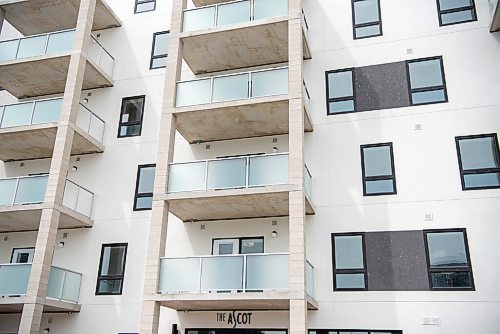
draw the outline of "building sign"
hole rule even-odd
[[[250,325],[252,321],[252,312],[241,312],[233,311],[231,312],[217,312],[216,315],[216,321],[219,323],[224,323],[233,327],[231,328],[236,328],[237,326],[244,325]]]

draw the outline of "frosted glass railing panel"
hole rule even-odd
[[[46,53],[48,54],[52,53],[63,52],[73,49],[73,44],[75,31],[70,31],[62,32],[50,34],[48,37],[47,48]]]
[[[113,74],[114,63],[114,59],[111,55],[100,43],[92,34],[91,37],[89,52],[89,58],[104,71],[110,78]]]
[[[174,192],[189,191],[201,191],[205,190],[206,180],[205,173],[206,175],[206,160],[201,162],[188,163],[178,164],[173,164],[170,166],[169,175],[168,191],[172,193]]]
[[[268,255],[248,255],[247,259],[246,290],[288,290],[288,262],[289,256],[286,254],[270,254]]]
[[[314,280],[314,267],[308,262],[310,261],[306,261],[306,284],[307,294],[312,297],[314,298],[315,297]]]
[[[14,204],[26,204],[41,203],[44,201],[46,188],[48,179],[48,175],[42,175],[44,176],[24,177],[18,179],[17,189]]]
[[[8,264],[6,265],[0,265],[0,296],[5,296],[26,295],[28,283],[31,270],[31,264]]]
[[[258,97],[275,95],[286,94],[288,93],[288,68],[282,68],[273,70],[260,71],[252,73],[252,97]]]
[[[182,82],[177,83],[176,106],[178,107],[210,103],[211,99],[211,79],[203,79],[199,80]]]
[[[226,4],[222,4],[218,5],[217,17],[217,21],[216,25],[221,26],[233,24],[246,22],[250,21],[251,15],[251,1],[240,1]]]
[[[1,107],[3,110],[3,117],[0,112],[0,128],[6,128],[19,126],[23,126],[53,122],[58,122],[62,105],[62,99],[49,99],[17,104],[7,105],[5,107]]]
[[[19,44],[19,40],[12,40],[8,41],[0,42],[0,61],[7,61],[11,60],[16,59],[16,56]]]
[[[274,17],[284,16],[288,16],[288,0],[254,0],[254,20],[256,20]]]
[[[213,91],[212,102],[219,102],[226,101],[243,99],[247,99],[249,96],[248,85],[249,87],[249,73],[235,75],[219,77],[214,78],[213,83]]]
[[[48,284],[47,291],[47,297],[59,300],[71,302],[78,303],[79,299],[80,290],[82,275],[77,273],[66,270],[56,267],[51,267]]]
[[[17,58],[24,58],[44,55],[46,46],[47,39],[47,35],[43,35],[39,36],[31,37],[24,38],[20,40],[19,49],[18,48]]]
[[[216,291],[239,290],[243,290],[243,256],[222,256],[218,257],[206,257],[202,258],[202,265],[201,288],[202,291]]]
[[[90,218],[92,214],[94,195],[93,193],[69,180],[66,181],[63,198],[63,205],[69,208]]]
[[[214,27],[216,7],[214,6],[209,7],[202,8],[191,10],[185,11],[183,17],[183,31],[189,31],[202,30]]]
[[[0,206],[9,206],[13,205],[18,180],[17,178],[13,178],[11,179],[0,179]]]
[[[60,117],[60,111],[61,113],[63,99],[54,99],[50,100],[35,101],[34,108],[32,120],[31,124],[39,124],[53,122],[58,122]]]
[[[312,176],[307,167],[308,166],[304,166],[305,187],[305,191],[306,193],[309,197],[310,199],[312,196]]]
[[[23,103],[10,105],[5,106],[4,114],[0,124],[0,128],[6,128],[19,126],[30,125],[31,121],[33,109],[33,103]]]
[[[237,159],[232,159],[210,160],[208,163],[208,168],[207,189],[240,188],[246,186],[246,158],[241,158]]]
[[[256,156],[250,158],[249,177],[249,186],[260,186],[278,184],[284,184],[288,183],[288,154],[277,154],[279,155]]]
[[[105,124],[103,120],[82,104],[80,104],[76,122],[77,126],[89,134],[99,142],[102,143],[104,134]]]
[[[184,292],[191,292],[198,291],[200,287],[200,270],[201,258],[181,258],[177,259],[161,259],[160,266],[160,277],[159,290],[161,293]]]

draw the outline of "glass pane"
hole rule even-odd
[[[31,270],[31,264],[25,264],[21,265],[0,265],[0,295],[26,295],[28,283]]]
[[[100,67],[107,75],[112,76],[113,72],[114,64],[114,60],[107,52],[103,50],[102,53],[99,64]]]
[[[387,146],[368,147],[363,148],[363,153],[365,172],[365,177],[374,176],[384,176],[393,174],[391,162],[391,153],[390,146],[385,145]]]
[[[61,52],[65,52],[73,49],[73,43],[75,31],[70,31],[58,33],[49,35],[46,54]]]
[[[141,129],[141,125],[132,125],[128,126],[121,126],[120,129],[120,136],[136,136],[140,135]]]
[[[100,275],[105,276],[114,276],[123,275],[123,268],[125,261],[125,253],[128,246],[122,245],[124,246],[107,246],[103,249],[101,270],[100,271]]]
[[[240,253],[243,254],[248,254],[263,253],[264,251],[264,240],[260,238],[256,238],[254,239],[243,239],[241,242],[241,248]]]
[[[139,182],[138,189],[138,193],[149,193],[153,192],[155,173],[155,167],[144,167],[140,169]]]
[[[153,56],[164,55],[168,54],[169,37],[169,33],[161,33],[163,34],[158,34],[154,35],[155,37]]]
[[[98,287],[98,293],[107,294],[117,294],[121,292],[122,279],[101,279],[103,280],[99,280]]]
[[[420,61],[412,62],[408,63],[409,70],[410,74],[410,83],[412,89],[422,88],[443,85],[442,73],[441,70],[441,59],[434,59],[432,60]]]
[[[61,299],[64,281],[64,271],[61,269],[55,267],[51,267],[50,272],[48,283],[47,292],[47,297],[53,298],[56,299]]]
[[[339,289],[364,289],[365,287],[365,279],[364,274],[337,274],[335,275],[336,283],[336,287]]]
[[[39,101],[35,103],[35,108],[33,116],[32,124],[38,124],[52,122],[58,122],[62,106],[63,99],[54,99],[56,100]]]
[[[288,289],[288,255],[256,255],[247,257],[247,290],[273,290]]]
[[[65,186],[63,197],[63,205],[73,210],[76,210],[78,198],[78,195],[79,187],[75,184],[71,182],[66,181]]]
[[[168,58],[167,56],[164,57],[156,58],[152,60],[152,66],[151,66],[153,69],[166,67],[167,66],[167,62]]]
[[[144,97],[137,98],[129,99],[124,99],[122,103],[122,110],[121,121],[122,123],[126,122],[130,122],[139,121],[142,119],[143,108],[144,102]]]
[[[250,159],[249,186],[260,186],[278,184],[284,184],[288,182],[288,155],[281,155],[262,156],[252,157]]]
[[[352,70],[347,71],[332,73],[328,73],[328,78],[329,98],[349,97],[353,96],[353,89]]]
[[[200,258],[185,258],[183,259],[162,259],[160,266],[160,274],[159,291],[163,293],[181,292],[185,291],[190,292],[195,292],[199,291],[200,285]]]
[[[180,82],[177,84],[177,88],[176,105],[177,107],[210,103],[211,91],[211,79],[204,79],[202,80],[191,81],[185,82]]]
[[[444,89],[437,89],[439,90],[435,90],[423,92],[412,93],[412,101],[413,105],[415,105],[434,102],[442,102],[446,101],[446,97],[445,94]]]
[[[151,11],[155,10],[155,1],[151,1],[153,2],[139,3],[137,3],[136,8],[136,13]]]
[[[218,246],[218,255],[226,255],[233,254],[233,250],[234,246],[233,243],[229,243],[225,244],[224,243],[220,243]]]
[[[76,207],[76,211],[88,217],[90,217],[92,212],[93,200],[93,194],[86,190],[82,188],[79,188],[78,199],[77,205]]]
[[[288,68],[283,68],[283,69],[264,71],[252,73],[252,97],[257,97],[274,95],[287,94],[288,92]]]
[[[355,24],[361,24],[379,21],[378,0],[364,0],[355,2],[354,1],[355,20]]]
[[[209,189],[213,189],[234,188],[245,187],[246,183],[246,158],[240,158],[238,159],[229,159],[209,161],[208,166],[208,179],[207,184]]]
[[[215,17],[215,6],[205,8],[201,8],[193,10],[185,11],[183,17],[183,32],[189,31],[202,30],[214,27]]]
[[[471,0],[439,0],[441,12],[442,11],[457,8],[469,6],[473,5],[472,4]]]
[[[12,60],[16,59],[16,55],[19,42],[19,40],[11,40],[13,41],[8,41],[0,42],[0,61],[5,61]]]
[[[248,98],[248,74],[241,74],[232,76],[218,77],[214,78],[213,85],[213,97],[212,102],[217,102],[244,99]]]
[[[444,14],[441,15],[441,20],[443,25],[455,23],[472,21],[475,19],[473,10],[464,10],[466,11],[462,11]]]
[[[254,20],[256,20],[281,16],[288,16],[288,0],[254,0]]]
[[[146,197],[140,197],[136,199],[136,209],[151,209],[152,207],[153,196],[148,196]]]
[[[241,290],[243,287],[243,256],[227,256],[225,257],[214,257],[202,258],[202,283],[201,288],[203,291],[224,290]]]
[[[306,166],[304,168],[304,173],[305,177],[304,182],[306,194],[311,198],[312,196],[312,177],[308,170]]]
[[[496,143],[494,137],[486,137],[482,138],[459,139],[460,154],[462,163],[462,168],[465,170],[488,168],[495,168],[500,167],[498,156],[498,148]]]
[[[335,269],[364,269],[363,251],[362,238],[361,234],[356,236],[334,236],[335,256]]]
[[[486,173],[482,174],[474,174],[464,175],[465,185],[466,188],[490,187],[500,186],[500,173]]]
[[[66,271],[64,286],[62,292],[61,299],[64,300],[76,303],[79,301],[80,288],[81,284],[81,275],[73,272]]]
[[[89,134],[93,137],[100,142],[102,142],[104,133],[105,123],[94,115],[91,116]]]
[[[29,57],[40,56],[45,54],[45,49],[46,45],[47,35],[41,35],[43,36],[32,37],[21,39],[20,42],[17,58],[22,58]]]
[[[241,1],[243,2],[238,2],[226,4],[219,5],[218,8],[217,26],[220,26],[232,24],[250,21],[250,1]]]
[[[314,269],[310,263],[308,262],[306,262],[306,286],[308,295],[314,298],[315,297],[314,278]]]
[[[47,187],[48,176],[41,176],[39,177],[33,177],[23,178],[19,179],[18,189],[16,195],[15,204],[43,203],[45,196],[46,185]]]
[[[86,133],[89,129],[89,124],[90,126],[92,116],[90,111],[85,107],[81,104],[79,106],[79,111],[77,115],[76,125],[81,129],[85,131]]]
[[[427,237],[429,257],[431,267],[446,267],[467,266],[468,264],[463,232],[444,232],[442,233],[427,233]]]
[[[376,24],[378,25],[375,25],[364,27],[357,28],[355,29],[356,33],[356,38],[360,38],[373,36],[377,36],[381,34],[380,27],[380,25]]]
[[[390,180],[366,181],[366,194],[377,194],[390,193],[394,193],[395,189],[394,188],[394,183],[392,179]]]
[[[3,128],[28,125],[30,124],[32,115],[33,103],[20,103],[22,104],[9,105],[5,106],[4,114],[1,126]]]
[[[347,100],[345,101],[330,102],[329,104],[329,112],[330,114],[355,111],[354,110],[354,100]]]
[[[472,284],[470,274],[469,272],[442,272],[438,273],[431,273],[432,287],[435,288],[471,288]]]
[[[169,172],[169,177],[168,192],[193,191],[200,191],[205,190],[205,182],[206,162],[201,162],[181,164],[171,164]]]

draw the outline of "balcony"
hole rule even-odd
[[[185,10],[183,14],[183,23],[182,32],[180,37],[183,45],[183,57],[193,73],[200,74],[284,62],[288,62],[288,0],[276,0],[271,2],[267,0],[239,0]],[[307,41],[304,35],[304,59],[311,58]]]
[[[256,254],[211,256],[176,258],[161,258],[160,280],[157,299],[161,301],[162,305],[177,310],[227,310],[250,309],[254,310],[263,309],[284,310],[289,309],[289,300],[292,296],[288,290],[288,271],[289,255],[281,252],[276,254]],[[314,287],[314,268],[307,263],[307,287]],[[313,291],[308,289],[308,308],[317,309]]]
[[[284,134],[288,133],[289,125],[288,67],[270,69],[218,76],[178,82],[176,92],[176,110],[177,128],[187,141],[194,143],[202,141],[211,141]],[[305,132],[313,130],[308,114],[305,108]]]
[[[44,312],[80,312],[79,298],[82,275],[72,271],[52,266],[50,272],[46,299],[44,303]],[[31,268],[31,264],[0,264],[0,313],[15,313],[22,312],[23,304],[28,303],[34,303],[26,296]]]
[[[0,106],[0,160],[7,161],[50,158],[53,152],[63,99],[57,98]],[[104,149],[102,143],[105,125],[104,121],[86,107],[80,103],[80,109],[77,117],[75,134],[71,154],[78,155],[96,153],[101,153]]]
[[[5,10],[6,14],[5,19],[19,31],[24,35],[30,35],[44,33],[59,30],[65,30],[75,28],[75,23],[77,22],[80,0],[0,0],[0,7]],[[93,30],[101,30],[120,26],[121,23],[117,16],[103,0],[97,0],[94,20],[93,25]]]
[[[490,31],[492,32],[496,32],[500,31],[500,1],[497,1],[496,7],[494,13]]]
[[[69,67],[70,56],[74,51],[73,44],[75,29],[32,36],[0,42],[0,86],[19,99],[30,97],[63,93],[65,88],[67,74]],[[114,59],[92,35],[84,77],[83,89],[89,89],[113,86],[112,76]]]
[[[280,154],[259,155],[222,159],[217,159],[183,163],[175,163],[170,165],[168,192],[165,198],[169,203],[170,212],[185,222],[270,217],[288,216],[289,210],[289,191],[298,190],[296,185],[288,184],[288,153]],[[310,192],[306,197],[306,212],[314,215],[314,209],[310,200]],[[311,178],[310,174],[306,172],[306,179]],[[310,180],[306,180],[306,184],[310,184]],[[306,191],[310,191],[310,187],[306,187]]]
[[[49,204],[44,202],[48,178],[48,175],[36,175],[38,176],[17,177],[0,179],[0,233],[7,232],[34,231],[38,230],[43,209],[50,208]],[[69,228],[92,227],[92,222],[91,218],[93,206],[94,194],[71,181],[67,179],[65,187],[63,201],[63,205],[56,205],[56,207],[61,213],[59,224],[59,229]]]

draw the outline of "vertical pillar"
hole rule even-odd
[[[56,241],[56,236],[59,223],[60,213],[54,206],[62,204],[64,189],[69,163],[74,133],[74,124],[79,108],[79,101],[81,93],[86,63],[86,57],[81,50],[87,50],[90,42],[90,36],[96,4],[96,0],[81,0],[77,22],[74,44],[74,49],[80,51],[71,55],[59,123],[54,146],[45,198],[45,202],[50,204],[49,208],[42,211],[40,223],[35,248],[35,252],[27,292],[27,297],[30,302],[24,305],[20,323],[19,334],[39,334],[41,321],[54,249]]]
[[[290,306],[290,325],[289,330],[290,334],[307,334],[306,271],[305,242],[305,218],[304,167],[304,114],[302,82],[303,47],[301,13],[301,0],[289,0],[289,93],[290,97],[289,104],[289,183],[298,186],[289,193],[289,276]]]
[[[166,244],[169,208],[164,199],[167,189],[169,165],[173,160],[173,155],[175,142],[176,122],[174,113],[176,89],[176,82],[180,80],[182,65],[182,48],[179,36],[182,28],[182,14],[187,5],[187,0],[174,0],[173,2],[167,66],[166,73],[159,136],[153,201],[149,231],[144,284],[144,297],[141,312],[140,326],[139,330],[140,334],[158,334],[160,311],[160,303],[154,300],[158,287],[160,271],[160,259],[164,254]]]

